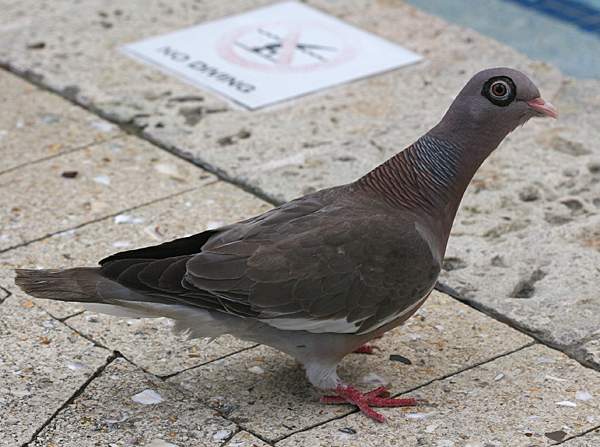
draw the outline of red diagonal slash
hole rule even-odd
[[[301,32],[300,28],[294,25],[292,29],[289,30],[282,40],[282,47],[277,63],[280,65],[291,65],[294,57],[294,53],[297,47],[300,38]]]

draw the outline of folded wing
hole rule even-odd
[[[149,301],[163,303],[178,303],[260,320],[277,328],[322,333],[355,333],[368,332],[410,310],[426,296],[435,282],[439,269],[429,252],[429,246],[415,230],[412,223],[393,218],[386,212],[361,208],[354,203],[352,207],[304,197],[249,220],[154,247],[117,254],[101,262],[103,275],[143,296]]]

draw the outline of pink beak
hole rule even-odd
[[[550,103],[546,101],[540,97],[534,99],[526,102],[528,105],[537,112],[545,116],[548,116],[557,119],[558,117],[558,112],[557,108]]]

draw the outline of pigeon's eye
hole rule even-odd
[[[491,85],[490,90],[490,94],[496,99],[504,99],[506,98],[509,92],[509,88],[505,81],[496,81]]]
[[[507,106],[513,101],[516,95],[516,89],[512,79],[505,77],[495,77],[487,81],[483,89],[482,94],[494,104],[500,106]]]

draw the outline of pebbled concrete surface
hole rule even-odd
[[[211,175],[203,180],[204,185],[191,191],[90,224],[82,228],[55,236],[3,254],[0,260],[0,276],[16,290],[12,280],[14,268],[27,267],[49,268],[82,265],[96,265],[99,260],[114,252],[140,246],[156,244],[217,226],[229,221],[236,221],[268,209],[267,204],[229,184],[214,181]],[[167,320],[130,320],[86,312],[66,320],[67,324],[104,346],[122,353],[137,365],[154,374],[168,375],[209,361],[253,345],[226,336],[211,343],[200,340],[188,340],[171,332],[172,326]],[[67,318],[83,310],[79,305],[34,299],[36,305],[41,306],[57,318]]]
[[[189,339],[184,335],[173,332],[173,321],[166,319],[126,319],[86,312],[66,320],[66,324],[102,345],[118,351],[128,359],[148,372],[160,376],[167,376],[236,353],[255,345],[229,336],[224,336],[212,341],[201,339]]]
[[[0,175],[30,163],[56,156],[63,153],[73,151],[92,144],[115,138],[123,134],[118,127],[89,113],[82,113],[81,108],[69,104],[52,93],[44,92],[32,86],[29,82],[22,80],[7,72],[0,72],[0,101],[9,113],[0,114],[0,147],[2,151],[2,164],[0,168]]]
[[[267,3],[261,1],[205,2],[202,7],[183,1],[169,7],[153,2],[146,4],[143,13],[132,3],[122,6],[96,0],[73,6],[60,23],[35,13],[32,18],[36,26],[6,32],[6,41],[0,48],[0,57],[13,69],[33,76],[36,80],[119,121],[139,127],[145,135],[180,153],[207,164],[280,200],[293,198],[311,188],[318,188],[352,180],[412,141],[437,120],[453,95],[471,73],[485,66],[511,64],[534,74],[546,91],[557,89],[561,78],[556,69],[530,60],[512,50],[478,34],[443,22],[400,2],[355,0],[346,2],[314,1],[308,3],[427,56],[427,62],[343,86],[255,113],[233,108],[214,95],[188,86],[151,68],[130,60],[118,52],[119,45]],[[369,142],[375,134],[388,132],[389,128],[400,128],[403,137],[382,152]],[[45,47],[37,51],[23,51],[31,41],[44,41]],[[92,60],[97,70],[87,70]],[[477,61],[468,56],[478,53]]]
[[[0,421],[0,446],[13,447],[30,441],[35,432],[79,390],[111,356],[111,352],[96,346],[38,308],[21,292],[10,297],[0,304]]]
[[[85,2],[9,0],[0,13],[0,64],[112,119],[171,150],[278,201],[355,178],[412,142],[437,120],[469,75],[484,65],[513,64],[534,75],[545,96],[557,102],[562,113],[560,122],[534,121],[513,135],[482,168],[463,203],[452,237],[443,278],[471,303],[561,349],[592,367],[600,368],[597,280],[599,207],[598,112],[600,88],[597,82],[573,82],[551,67],[528,59],[480,35],[442,22],[396,0],[352,1],[315,0],[310,3],[426,55],[424,63],[251,114],[131,60],[115,51],[121,44],[266,3],[262,1],[145,3],[90,0]],[[172,335],[165,320],[130,321],[84,313],[76,306],[10,296],[0,287],[0,313],[5,313],[0,369],[7,385],[0,394],[0,426],[10,445],[24,443],[59,410],[32,445],[145,445],[155,447],[198,445],[263,445],[261,438],[287,445],[413,445],[455,446],[548,445],[577,435],[565,445],[594,445],[598,425],[598,374],[554,351],[537,345],[491,360],[528,344],[532,339],[439,293],[405,326],[384,337],[375,356],[349,355],[340,372],[366,389],[388,380],[395,391],[426,396],[438,406],[387,412],[393,423],[377,427],[347,407],[320,407],[299,370],[287,357],[262,347],[235,353],[251,345],[225,338],[209,346]],[[0,120],[7,131],[0,145],[10,171],[0,175],[0,205],[9,211],[0,217],[0,283],[13,293],[12,268],[90,265],[110,252],[159,242],[256,214],[269,207],[263,202],[168,154],[135,136],[126,136],[117,127],[0,71],[0,99],[12,105]],[[144,385],[157,391],[166,401],[141,407],[131,399]],[[110,350],[119,350],[136,365],[117,359],[97,378],[92,374],[110,355]],[[101,353],[88,366],[62,364],[88,350]],[[101,349],[70,330],[55,317],[109,348]],[[69,404],[61,408],[90,377],[94,380]],[[33,242],[43,235],[76,226],[81,227]],[[78,171],[73,179],[60,175],[69,169]],[[165,382],[156,378],[186,370]]]
[[[231,438],[227,445],[229,447],[268,447],[269,445],[251,434],[245,431],[240,431]]]
[[[18,268],[49,268],[59,266],[66,268],[81,265],[94,266],[101,259],[117,251],[159,243],[221,225],[228,220],[235,221],[268,209],[268,205],[230,185],[221,182],[217,183],[213,176],[198,170],[193,190],[160,200],[144,207],[142,203],[136,203],[137,208],[104,218],[93,224],[59,233],[53,236],[4,253],[0,258],[0,278],[6,278],[5,282],[13,289],[13,269]],[[81,307],[70,304],[40,300],[35,301],[57,318],[62,319],[81,311]],[[167,176],[177,172],[176,165],[158,164],[159,169]],[[87,200],[89,196],[82,194],[83,198]]]
[[[237,430],[235,424],[225,420],[217,415],[211,410],[200,405],[184,393],[174,387],[143,373],[140,369],[122,359],[116,359],[75,400],[64,408],[38,436],[32,446],[90,447],[101,445],[133,445],[159,447],[184,446],[214,446],[223,445]]]
[[[563,354],[540,345],[535,345],[456,375],[423,387],[413,394],[434,403],[433,407],[418,409],[410,408],[381,410],[387,418],[387,424],[374,425],[362,415],[354,414],[290,437],[275,445],[279,447],[306,446],[397,446],[400,438],[404,446],[547,446],[599,426],[600,402],[597,395],[600,391],[600,375],[568,358]]]
[[[348,355],[338,371],[343,379],[366,390],[384,384],[389,385],[394,392],[405,392],[416,387],[522,347],[531,342],[530,338],[459,303],[435,291],[429,300],[405,326],[396,329],[373,343],[379,348],[374,355]],[[268,347],[260,347],[190,370],[169,379],[197,395],[200,400],[225,413],[230,420],[270,441],[275,441],[296,432],[349,413],[349,406],[323,406],[318,401],[318,396],[305,379],[303,370],[290,358]],[[403,361],[391,361],[390,355],[401,354]],[[470,321],[467,326],[462,321]]]
[[[595,447],[600,444],[600,430],[596,430],[580,437],[574,438],[564,443],[564,447]]]
[[[104,143],[34,164],[0,175],[0,207],[8,211],[0,217],[0,250],[78,226],[86,222],[115,214],[135,206],[191,189],[199,184],[200,177],[206,178],[206,174],[198,171],[192,166],[136,138],[127,137]],[[40,172],[44,173],[43,182],[39,176]],[[131,181],[131,176],[136,176],[136,182]],[[74,178],[68,173],[77,173]]]
[[[572,351],[590,337],[599,325],[599,303],[594,285],[600,258],[595,235],[598,231],[597,213],[600,206],[597,116],[600,88],[598,81],[572,81],[550,66],[530,59],[490,39],[428,15],[400,1],[309,1],[312,5],[425,55],[425,62],[252,113],[235,108],[212,94],[193,88],[125,57],[117,49],[123,44],[260,5],[262,1],[205,2],[201,5],[182,0],[170,5],[150,1],[140,11],[135,2],[124,5],[96,0],[78,4],[59,1],[56,7],[57,20],[43,8],[24,2],[12,6],[9,17],[28,16],[29,26],[0,28],[0,60],[11,68],[115,120],[138,129],[144,137],[275,200],[285,200],[316,189],[353,180],[415,140],[438,120],[455,94],[472,73],[486,66],[509,65],[525,70],[536,81],[545,97],[558,103],[562,114],[559,122],[533,121],[510,137],[481,169],[465,198],[450,242],[448,268],[442,279],[459,290],[464,299],[556,346]]]

